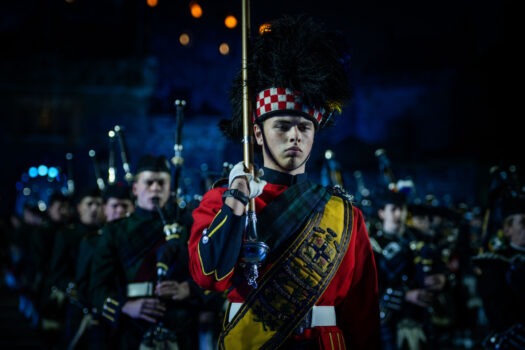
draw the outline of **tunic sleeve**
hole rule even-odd
[[[92,304],[96,307],[105,319],[112,323],[117,322],[120,314],[121,308],[125,301],[124,296],[118,296],[118,281],[122,281],[122,272],[118,272],[119,263],[114,234],[113,230],[108,230],[106,225],[102,230],[102,234],[99,238],[94,252],[89,286]]]
[[[200,287],[211,290],[224,291],[231,286],[235,268],[241,249],[245,216],[235,215],[229,207],[223,204],[222,195],[225,189],[214,189],[205,194],[200,204],[193,212],[193,223],[189,243],[190,270],[192,277]]]

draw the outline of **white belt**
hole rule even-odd
[[[336,326],[336,315],[334,306],[317,306],[315,304],[311,310],[311,321],[308,328],[319,326]],[[230,305],[229,315],[228,322],[230,322],[236,314],[242,305],[242,303],[236,302],[232,302]]]
[[[131,298],[142,297],[153,296],[153,293],[154,287],[152,282],[139,282],[135,283],[131,283],[127,285],[127,297]]]

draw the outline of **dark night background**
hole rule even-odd
[[[225,14],[235,14],[240,22],[241,0],[200,0],[204,13],[201,19],[193,19],[189,13],[187,0],[160,0],[154,9],[147,6],[145,0],[26,0],[0,4],[0,80],[1,212],[3,218],[13,213],[21,192],[22,176],[30,167],[42,164],[59,167],[67,174],[66,153],[73,154],[72,167],[76,188],[95,184],[95,170],[87,151],[95,149],[102,174],[107,174],[108,153],[108,131],[118,124],[124,128],[132,168],[141,153],[157,153],[172,157],[175,131],[174,99],[185,99],[183,134],[183,193],[202,194],[200,183],[204,166],[213,174],[219,174],[224,161],[236,162],[242,159],[242,149],[225,142],[216,126],[218,120],[229,116],[228,91],[232,77],[241,65],[241,26],[231,30],[222,24]],[[522,134],[518,126],[518,62],[517,7],[513,1],[351,1],[252,0],[252,29],[265,20],[287,13],[306,13],[322,19],[330,29],[343,30],[352,46],[352,79],[354,99],[341,116],[336,127],[319,135],[309,170],[314,177],[320,177],[324,150],[332,149],[342,167],[347,191],[356,192],[354,172],[358,170],[364,174],[365,184],[373,190],[380,187],[378,161],[374,155],[376,149],[385,148],[397,178],[413,178],[418,196],[433,194],[443,201],[483,205],[490,182],[490,167],[517,165],[518,173],[524,162],[518,145]],[[37,194],[59,184],[37,178],[26,182]],[[190,46],[180,46],[178,38],[183,31],[189,33],[192,40]],[[230,44],[230,54],[223,56],[217,51],[221,42]],[[122,179],[123,173],[118,156],[118,177]]]

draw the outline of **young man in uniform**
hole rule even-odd
[[[75,267],[75,279],[69,290],[66,331],[64,335],[69,348],[84,349],[82,348],[103,350],[108,342],[108,333],[100,321],[100,315],[93,306],[90,301],[89,287],[92,261],[98,240],[101,234],[101,229],[88,231],[80,240]],[[102,194],[103,204],[103,212],[106,224],[126,217],[134,211],[134,204],[130,185],[121,183],[107,185]]]
[[[481,253],[473,258],[473,262],[477,276],[477,291],[482,300],[485,313],[487,318],[489,335],[483,343],[486,349],[525,349],[525,215],[525,196],[522,194],[515,197],[504,198],[501,205],[502,219],[501,227],[505,243],[492,252]]]
[[[263,175],[254,177],[239,163],[230,171],[228,188],[214,188],[205,194],[199,206],[193,213],[194,222],[190,238],[190,267],[193,278],[203,288],[228,292],[229,308],[219,340],[220,349],[377,349],[379,345],[379,322],[377,278],[373,254],[362,212],[352,204],[350,197],[340,188],[326,188],[308,180],[306,168],[317,132],[328,124],[332,112],[339,110],[349,97],[350,91],[342,55],[336,37],[312,19],[304,16],[289,16],[274,21],[255,39],[249,63],[249,86],[255,94],[254,124],[253,129],[257,145],[262,149]],[[241,127],[242,81],[238,75],[234,85],[233,98],[234,115],[232,121],[223,121],[220,126],[227,136],[239,140]],[[246,246],[243,237],[246,223],[246,206],[254,198],[257,217],[256,228],[262,241]],[[260,248],[259,257],[252,252]]]
[[[104,212],[107,222],[111,222],[111,221],[125,217],[132,213],[134,210],[134,203],[132,194],[130,186],[120,183],[119,183],[109,185],[104,191],[103,197],[104,201]]]
[[[72,331],[70,329],[71,323],[68,299],[69,294],[75,280],[76,268],[76,263],[79,252],[80,243],[85,235],[91,232],[97,232],[100,227],[104,224],[105,220],[103,212],[103,203],[102,194],[98,187],[87,187],[76,193],[76,204],[77,220],[63,229],[56,233],[50,266],[50,274],[48,282],[48,290],[49,296],[48,313],[47,317],[43,317],[43,325],[48,325],[49,329],[51,330],[58,326],[62,334],[60,334],[60,343],[67,341],[68,334]]]
[[[430,263],[420,255],[422,248],[427,249],[423,243],[419,241],[407,223],[408,215],[407,196],[402,192],[386,190],[377,195],[374,201],[377,207],[377,214],[380,224],[380,228],[370,236],[377,268],[380,300],[381,334],[382,349],[386,350],[405,349],[409,350],[429,348],[429,329],[431,318],[429,311],[435,299],[435,295],[443,287],[445,277],[439,274],[433,273],[423,276],[421,260]],[[433,265],[429,264],[427,268]]]
[[[132,188],[136,201],[135,211],[129,216],[107,224],[103,228],[94,253],[91,272],[90,287],[93,304],[101,315],[102,322],[108,322],[113,328],[112,341],[116,341],[111,348],[126,349],[138,349],[139,345],[152,346],[154,341],[166,342],[166,346],[177,344],[181,350],[196,348],[197,334],[197,316],[192,308],[198,307],[199,299],[198,289],[190,278],[188,269],[187,236],[184,230],[165,230],[173,225],[174,215],[168,210],[171,197],[171,176],[169,164],[164,156],[144,155],[139,160]],[[160,339],[152,339],[157,335]],[[165,252],[171,253],[166,257]]]

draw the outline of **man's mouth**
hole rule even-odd
[[[297,155],[303,151],[298,147],[291,147],[285,150],[285,154],[288,154]]]

